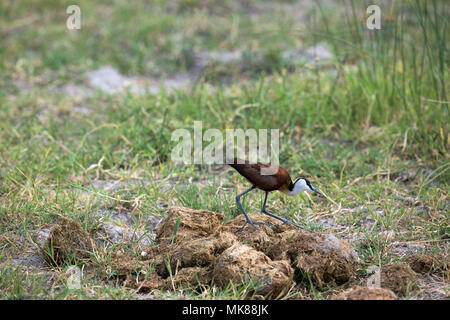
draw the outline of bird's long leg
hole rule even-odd
[[[256,222],[252,221],[248,215],[245,211],[240,201],[240,198],[247,193],[257,188],[255,187],[257,186],[252,186],[251,188],[236,196],[236,201],[240,208],[246,219],[246,221],[242,227],[235,232],[239,232],[242,231],[247,224],[247,223],[251,225],[256,229],[258,229],[257,225],[261,225],[266,224],[271,225],[271,224],[263,222]]]
[[[266,204],[269,192],[267,191],[266,190],[264,203],[262,209],[262,213],[266,214],[285,223],[288,223],[297,227],[304,230],[310,231],[312,231],[299,225],[291,221],[281,217],[275,215],[271,213],[266,210]]]

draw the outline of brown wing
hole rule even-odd
[[[250,163],[246,161],[235,158],[233,163],[228,163],[251,183],[256,186],[260,189],[266,191],[272,191],[282,189],[288,186],[290,182],[292,182],[289,174],[284,168],[268,163]]]

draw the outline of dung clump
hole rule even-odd
[[[135,289],[139,293],[143,293],[150,292],[156,289],[175,290],[185,288],[195,288],[211,282],[212,272],[211,267],[187,267],[180,270],[164,279],[159,278],[154,274],[140,276],[144,279],[140,281],[135,274],[129,274],[124,283],[125,286]]]
[[[227,232],[222,232],[220,233],[216,233],[208,237],[204,238],[193,239],[180,244],[176,244],[168,246],[165,255],[160,258],[157,267],[158,274],[164,277],[168,276],[170,270],[174,270],[177,268],[183,268],[200,266],[201,267],[211,265],[216,256],[232,245],[236,241],[236,237],[232,234]]]
[[[281,250],[285,252],[297,269],[302,273],[309,274],[312,279],[320,286],[329,283],[341,284],[347,282],[353,278],[357,268],[358,260],[358,256],[348,243],[330,234],[322,234],[299,230],[298,232],[294,231],[285,232],[281,237],[277,245]],[[273,250],[277,250],[275,246]]]
[[[255,294],[264,296],[269,295],[269,297],[274,298],[278,296],[293,283],[293,270],[287,260],[273,261],[263,253],[243,244],[235,243],[233,246],[225,250],[218,258],[215,264],[213,275],[213,282],[225,288],[230,282],[247,284],[251,281],[255,286]]]
[[[252,247],[259,251],[266,253],[269,252],[274,245],[274,239],[277,239],[279,234],[291,228],[287,225],[266,215],[250,215],[250,219],[255,222],[269,223],[275,226],[275,228],[273,228],[268,225],[260,225],[257,230],[248,224],[242,231],[241,228],[246,221],[244,215],[239,215],[222,226],[221,230],[235,234],[240,242]]]
[[[408,263],[412,270],[420,274],[428,274],[432,272],[437,266],[437,262],[432,256],[422,253],[417,253],[407,256],[406,261]]]
[[[273,260],[288,260],[294,268],[300,274],[309,274],[314,281],[320,286],[326,283],[332,282],[338,284],[344,283],[350,280],[353,276],[356,270],[358,262],[358,255],[348,243],[342,240],[337,239],[334,235],[328,234],[324,234],[298,229],[290,225],[282,224],[267,216],[251,216],[252,220],[260,222],[269,222],[277,226],[274,228],[264,225],[260,227],[261,231],[250,227],[245,229],[238,234],[238,239],[242,242],[264,253]],[[238,230],[245,223],[244,217],[240,216],[224,225],[224,229],[232,231]]]
[[[198,287],[210,283],[212,276],[212,271],[210,267],[189,267],[181,269],[172,276],[165,279],[162,285],[162,288],[167,289],[174,289],[190,287]]]
[[[397,298],[395,294],[391,290],[382,288],[374,288],[366,287],[355,285],[348,289],[337,294],[331,296],[330,300],[396,300]]]
[[[417,279],[417,275],[411,268],[408,264],[402,263],[394,263],[383,266],[381,273],[381,287],[391,290],[399,296],[404,296],[411,287],[416,283]]]
[[[241,231],[236,233],[246,221],[242,215],[222,225],[223,215],[215,212],[176,207],[168,209],[168,215],[157,231],[156,246],[146,248],[144,255],[115,256],[113,264],[118,275],[127,274],[124,284],[140,292],[158,289],[178,289],[187,287],[194,289],[200,286],[212,286],[227,287],[230,283],[248,285],[249,293],[261,295],[272,299],[282,297],[294,284],[295,273],[308,274],[317,284],[335,283],[340,284],[353,279],[358,261],[358,256],[348,243],[338,239],[333,235],[309,232],[287,225],[263,215],[251,216],[252,221],[270,222],[274,227],[263,225],[256,229],[249,225]]]
[[[73,220],[65,217],[61,217],[60,221],[55,225],[51,229],[48,237],[41,252],[45,261],[52,265],[59,266],[65,263],[71,263],[88,259],[93,249],[93,242],[88,233],[87,233],[81,228],[80,224]]]
[[[157,230],[156,239],[157,243],[178,243],[197,238],[211,235],[220,227],[223,220],[223,216],[222,214],[206,210],[196,210],[188,208],[178,207],[171,207],[168,211],[168,216],[163,222]],[[174,227],[178,225],[177,229]]]
[[[139,274],[143,270],[150,269],[150,262],[137,257],[131,253],[122,251],[123,250],[118,250],[111,253],[110,259],[110,267],[106,270],[109,275],[113,274],[119,277],[126,276],[130,274]]]

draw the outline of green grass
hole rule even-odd
[[[382,265],[399,258],[390,249],[397,243],[421,243],[438,256],[448,256],[449,214],[449,142],[448,59],[449,5],[444,1],[397,1],[382,4],[382,30],[369,31],[365,27],[365,1],[352,1],[347,8],[318,1],[299,18],[297,10],[281,10],[291,2],[280,3],[271,10],[263,10],[266,1],[248,1],[248,8],[233,1],[172,1],[134,2],[78,1],[82,11],[82,30],[70,32],[65,29],[67,1],[33,1],[1,1],[0,6],[0,157],[0,234],[0,261],[32,252],[27,235],[53,223],[58,214],[74,218],[92,235],[101,223],[95,213],[107,209],[119,212],[133,212],[137,217],[136,229],[149,216],[164,216],[166,210],[157,202],[223,212],[228,220],[239,213],[233,198],[247,186],[246,181],[228,169],[195,165],[178,166],[171,161],[170,154],[176,142],[170,140],[172,132],[180,127],[192,130],[194,121],[203,121],[203,128],[281,129],[280,164],[294,175],[306,175],[335,202],[306,197],[287,198],[277,193],[271,194],[268,204],[273,211],[314,229],[334,233],[353,242],[361,258],[361,273],[371,264]],[[195,63],[195,53],[209,50],[241,50],[244,62],[224,66],[219,63],[208,65],[194,88],[141,95],[108,95],[97,92],[85,98],[66,95],[60,88],[67,84],[86,84],[82,73],[109,64],[125,75],[156,78],[189,71]],[[117,283],[109,283],[104,289],[102,277],[88,276],[80,291],[71,292],[61,279],[64,270],[32,270],[23,274],[6,262],[0,265],[0,297],[12,299],[29,298],[67,299],[80,298],[132,298],[137,296]],[[294,64],[282,58],[282,52],[299,46],[306,48],[318,43],[326,43],[335,55],[331,61],[316,66],[312,63]],[[252,288],[230,288],[220,291],[210,288],[179,293],[163,292],[160,297],[217,298],[243,298]],[[327,294],[309,285],[289,293],[290,298],[326,298]],[[263,193],[252,193],[243,198],[244,208],[250,212],[260,212]],[[97,180],[125,182],[116,190],[92,190],[91,183]],[[393,240],[382,237],[384,231],[394,231]],[[324,226],[323,220],[332,217],[332,226]],[[76,112],[81,105],[88,113]],[[132,183],[136,178],[146,184]],[[55,275],[49,280],[45,273]]]

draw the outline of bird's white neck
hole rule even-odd
[[[310,189],[307,185],[304,179],[299,179],[294,185],[293,189],[288,191],[287,194],[287,195],[292,196],[299,194],[299,193]]]

